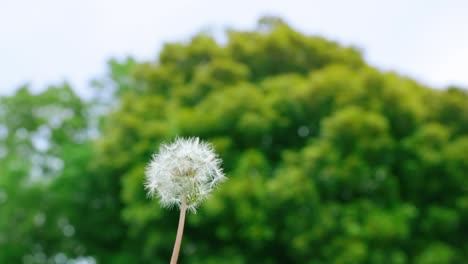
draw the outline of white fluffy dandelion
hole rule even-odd
[[[146,169],[146,174],[145,187],[151,197],[158,196],[162,205],[166,207],[177,205],[180,209],[180,213],[179,224],[173,252],[170,263],[173,264],[177,263],[179,253],[183,234],[186,210],[190,210],[194,212],[201,203],[219,183],[223,182],[226,178],[220,166],[221,162],[211,145],[202,141],[198,138],[178,138],[171,144],[162,144],[158,153],[153,155],[152,159]]]
[[[219,183],[223,182],[226,178],[220,166],[221,162],[210,143],[202,142],[199,138],[177,138],[172,144],[163,144],[160,148],[159,153],[153,155],[152,159],[146,169],[146,176],[145,187],[151,197],[158,196],[162,205],[168,207],[176,205],[180,208],[184,199],[186,199],[187,209],[194,212],[201,203]]]

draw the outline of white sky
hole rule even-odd
[[[107,60],[112,57],[121,58],[130,55],[142,60],[154,59],[164,42],[184,40],[203,29],[210,28],[218,30],[228,26],[240,29],[253,29],[259,17],[266,14],[280,16],[293,27],[306,34],[323,36],[347,45],[351,44],[360,47],[369,63],[384,70],[395,70],[434,87],[442,87],[452,84],[468,87],[468,1],[464,0],[310,0],[289,0],[285,1],[265,0],[243,0],[231,1],[209,0],[66,0],[0,0],[0,94],[10,94],[20,85],[30,83],[35,91],[43,89],[46,85],[68,80],[82,96],[89,94],[88,85],[91,79],[105,74]]]

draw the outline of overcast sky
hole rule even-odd
[[[30,83],[35,92],[49,85],[68,80],[82,96],[89,94],[88,84],[91,79],[105,73],[107,60],[112,57],[121,58],[130,55],[142,60],[154,59],[164,42],[184,40],[203,29],[220,30],[227,26],[240,29],[253,29],[259,17],[263,15],[275,15],[281,17],[292,26],[302,32],[311,35],[320,35],[347,45],[355,45],[362,49],[365,57],[370,64],[384,70],[394,70],[437,88],[453,84],[468,87],[468,0],[314,0],[243,0],[231,1],[209,0],[74,0],[0,0],[0,94],[10,94],[20,85]]]

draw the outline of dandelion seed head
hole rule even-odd
[[[226,178],[221,168],[221,161],[215,151],[211,144],[201,141],[198,137],[192,138],[177,138],[173,143],[161,145],[158,153],[154,154],[146,169],[145,189],[150,197],[159,197],[161,203],[163,207],[181,206],[184,194],[187,202],[187,209],[194,212],[201,203],[219,183],[223,182]]]

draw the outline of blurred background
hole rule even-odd
[[[213,143],[222,160],[228,178],[197,211],[188,215],[179,263],[309,263],[314,264],[383,263],[450,264],[467,263],[468,256],[468,62],[467,3],[463,1],[343,1],[238,1],[229,4],[216,1],[172,1],[167,3],[147,1],[14,1],[6,0],[0,8],[0,190],[0,263],[168,263],[177,230],[178,211],[162,209],[156,200],[148,199],[143,187],[144,167],[160,144],[179,136],[198,136]]]

